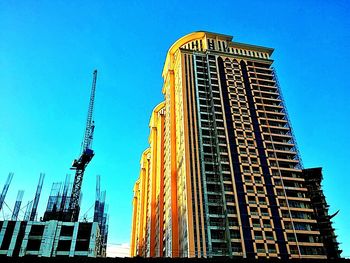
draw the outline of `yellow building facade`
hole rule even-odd
[[[150,124],[149,148],[142,154],[140,175],[134,187],[131,246],[131,256],[158,257],[213,257],[220,256],[254,258],[327,258],[303,176],[302,166],[271,59],[273,49],[264,47],[234,42],[231,36],[206,32],[193,32],[176,41],[168,51],[162,75],[164,80],[163,88],[164,100],[152,112]]]

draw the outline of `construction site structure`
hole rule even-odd
[[[29,221],[30,218],[31,210],[33,204],[33,200],[29,201],[28,200],[28,204],[27,202],[25,213],[24,216],[23,221]]]
[[[64,184],[62,188],[62,182],[55,182],[53,183],[48,201],[46,210],[44,214],[43,221],[56,220],[65,221],[65,215],[67,215],[69,207],[70,197],[71,192],[72,188],[72,184],[69,180],[70,176],[66,175],[65,183]]]
[[[33,203],[33,208],[32,208],[29,220],[32,221],[34,220],[37,214],[37,209],[40,197],[43,184],[45,176],[45,174],[44,173],[40,173],[39,181],[38,184],[35,196]]]
[[[84,172],[94,155],[92,148],[92,143],[94,130],[93,111],[96,85],[97,71],[93,71],[93,79],[89,104],[88,113],[81,153],[80,157],[74,160],[71,169],[76,171],[73,183],[70,180],[70,174],[66,175],[64,183],[60,182],[53,183],[51,191],[43,217],[38,220],[37,211],[45,175],[41,172],[34,199],[29,201],[26,206],[21,208],[23,196],[23,191],[19,191],[17,197],[14,208],[12,212],[11,221],[7,216],[3,216],[4,220],[0,222],[0,255],[6,255],[12,257],[32,256],[45,257],[68,256],[106,257],[108,229],[108,214],[106,202],[106,191],[100,191],[100,175],[97,176],[96,187],[96,199],[94,204],[93,221],[88,223],[87,216],[87,212],[83,215],[84,219],[79,222],[79,217],[82,195],[81,189]],[[6,195],[14,173],[10,173],[5,184],[0,197],[0,211],[4,204],[11,210],[5,202]],[[25,210],[22,220],[19,220],[19,212]]]
[[[107,208],[105,203],[106,195],[106,191],[104,191],[100,192],[100,177],[101,176],[97,175],[96,182],[96,195],[94,211],[94,217],[93,221],[98,223],[99,227],[100,227],[101,239],[101,254],[106,253],[107,246],[108,228],[108,217]]]
[[[108,232],[108,215],[106,205],[106,191],[100,191],[100,176],[97,176],[96,197],[93,216],[93,222],[67,222],[60,220],[46,220],[43,218],[37,219],[36,212],[43,183],[43,174],[41,174],[34,199],[28,202],[26,206],[21,208],[25,210],[23,220],[19,220],[19,215],[24,191],[19,191],[16,200],[10,221],[5,218],[0,223],[0,255],[5,255],[11,257],[34,256],[45,257],[68,256],[106,257],[106,253]],[[71,177],[67,174],[64,184],[60,182],[53,183],[50,195],[48,199],[45,216],[50,216],[57,213],[64,214],[69,208],[70,196],[72,189],[72,184],[69,179]],[[9,179],[4,186],[8,188],[9,184]],[[33,221],[30,216],[33,215]]]
[[[101,236],[99,227],[97,222],[65,222],[54,220],[44,222],[36,221],[6,221],[0,221],[0,255],[5,255],[11,257],[36,256],[43,257],[69,256],[106,257],[105,251],[101,250]]]
[[[19,212],[23,197],[24,193],[24,191],[23,190],[19,190],[17,196],[15,204],[12,215],[11,220],[16,221],[18,217]]]

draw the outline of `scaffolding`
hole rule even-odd
[[[70,176],[71,175],[67,174],[63,185],[62,182],[57,182],[53,183],[47,205],[46,212],[45,210],[43,221],[55,220],[65,221],[69,222],[71,220],[67,220],[70,214],[69,209],[70,197],[72,189],[72,184],[70,181]],[[81,195],[80,200],[81,202]]]
[[[33,200],[29,201],[28,201],[26,209],[24,216],[23,222],[24,221],[29,221],[31,212],[31,209],[33,204]]]
[[[94,212],[94,219],[93,221],[98,223],[100,229],[101,237],[101,254],[105,253],[107,245],[108,229],[108,223],[109,219],[108,214],[108,208],[105,202],[106,198],[106,191],[100,191],[100,177],[101,176],[97,175],[96,180],[96,194]]]
[[[69,204],[70,198],[68,196],[70,195],[69,190],[71,189],[70,184],[70,174],[67,174],[66,177],[63,189],[62,198],[60,207],[60,211],[62,212],[66,212],[69,206]]]
[[[294,160],[298,160],[299,161],[297,165],[296,166],[297,169],[303,169],[303,164],[302,160],[297,143],[295,137],[291,123],[283,95],[278,78],[276,73],[276,69],[273,67],[271,67],[273,76],[273,80],[274,80],[276,84],[275,86],[279,94],[279,98],[281,101],[280,106],[284,107],[282,111],[285,115],[285,119],[287,122],[285,127],[290,129],[290,133],[286,133],[291,136],[291,138],[290,143],[295,145],[292,149],[293,150],[297,153],[294,158]]]

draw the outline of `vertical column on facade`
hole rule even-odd
[[[185,142],[188,137],[186,144],[186,151],[188,151],[186,161],[188,162],[187,167],[189,170],[186,183],[187,187],[187,200],[189,208],[188,210],[188,214],[191,219],[187,222],[193,222],[192,229],[190,224],[188,228],[189,255],[200,257],[207,257],[207,244],[205,232],[205,215],[203,198],[201,168],[200,158],[201,152],[199,136],[199,122],[200,116],[198,116],[197,107],[200,107],[197,103],[197,97],[195,61],[195,57],[191,54],[184,54],[184,73],[185,80],[182,84],[186,86],[183,96],[184,96],[185,111],[188,115],[184,118],[187,120],[185,127],[186,131]]]
[[[151,208],[150,204],[151,194],[151,172],[150,168],[151,158],[150,148],[149,147],[145,160],[145,176],[146,174],[145,181],[145,201],[143,222],[144,228],[144,246],[143,244],[144,250],[144,256],[149,257],[150,255],[150,225],[150,216]]]
[[[59,220],[56,230],[56,234],[55,234],[57,238],[55,240],[53,244],[53,249],[52,251],[53,255],[56,255],[57,251],[58,245],[60,238],[59,238],[61,234],[61,231],[63,222],[60,222]]]
[[[208,78],[207,100],[210,102],[211,114],[211,138],[214,150],[213,154],[215,167],[214,170],[216,174],[216,181],[218,178],[220,183],[221,189],[221,199],[223,211],[224,219],[224,235],[223,240],[225,240],[226,248],[223,252],[223,254],[232,257],[232,249],[230,233],[229,224],[227,204],[226,197],[226,191],[229,192],[229,187],[224,182],[223,168],[224,164],[222,162],[222,151],[224,152],[220,147],[219,135],[218,136],[219,129],[224,128],[222,109],[220,109],[221,104],[220,91],[218,85],[219,84],[218,79],[217,68],[215,56],[206,54],[206,66]],[[222,117],[218,117],[221,115]]]
[[[26,255],[26,249],[28,242],[29,236],[33,222],[34,221],[29,221],[25,229],[25,231],[23,239],[20,250],[19,257],[22,257]],[[5,224],[7,222],[9,221],[5,221],[4,223]],[[4,229],[4,224],[3,226]]]
[[[5,234],[7,227],[9,221],[7,220],[5,220],[2,225],[1,229],[0,230],[0,246],[2,246],[2,244]]]
[[[74,228],[72,238],[72,240],[69,253],[69,257],[74,257],[75,250],[77,239],[79,226],[79,222],[74,222]]]
[[[138,179],[135,184],[133,190],[134,194],[132,202],[133,209],[132,216],[132,222],[131,237],[130,252],[130,256],[132,257],[137,255],[137,250],[139,234],[138,232],[139,216],[139,205],[138,205],[140,201],[139,193],[140,189],[139,188],[140,184],[140,180]]]
[[[19,234],[21,223],[21,221],[16,221],[14,229],[11,240],[11,242],[8,248],[7,255],[9,257],[13,256],[13,252],[15,248],[16,243],[18,234]]]
[[[212,255],[212,248],[211,235],[210,231],[208,227],[209,218],[209,214],[207,188],[206,176],[205,171],[203,138],[202,123],[201,113],[204,111],[201,107],[199,91],[200,87],[198,80],[198,64],[200,60],[204,65],[205,61],[203,56],[199,54],[194,54],[194,65],[195,93],[196,107],[197,127],[198,127],[197,131],[198,149],[197,147],[198,155],[198,160],[197,158],[198,166],[198,187],[199,193],[201,206],[203,215],[202,219],[201,232],[202,238],[207,243],[202,242],[203,250],[203,256],[205,257],[209,256],[210,258]],[[201,90],[205,89],[205,83],[201,84]]]
[[[187,213],[187,225],[188,253],[188,257],[195,257],[196,254],[194,242],[194,224],[193,215],[194,215],[193,208],[194,199],[192,198],[194,189],[192,187],[192,180],[191,161],[193,157],[190,151],[190,142],[191,138],[190,133],[189,121],[191,118],[191,101],[189,104],[188,97],[189,87],[188,82],[192,79],[187,77],[188,69],[188,56],[183,54],[182,57],[182,79],[184,80],[182,83],[182,94],[184,117],[184,134],[185,154],[186,176],[186,197],[187,205],[186,203]]]
[[[18,234],[15,239],[15,243],[14,248],[11,254],[12,257],[18,257],[19,255],[20,250],[22,242],[23,242],[23,238],[24,236],[27,223],[27,221],[22,221],[17,223],[20,223],[20,226]]]
[[[140,183],[140,207],[139,224],[138,228],[139,228],[138,248],[138,255],[143,256],[144,250],[144,219],[145,199],[145,191],[146,187],[145,184],[146,184],[145,180],[146,174],[144,166],[144,161],[145,151],[142,155],[141,160]]]
[[[96,243],[98,242],[99,238],[99,229],[98,222],[93,222],[92,225],[90,235],[89,247],[88,252],[88,257],[97,257],[95,249],[97,244]]]
[[[138,255],[145,256],[146,250],[146,239],[145,241],[146,233],[147,211],[148,189],[148,159],[147,161],[148,155],[150,150],[148,149],[143,152],[141,160],[140,186],[141,190],[140,192],[141,196],[140,211],[139,232],[138,249]]]
[[[229,150],[231,158],[231,163],[233,170],[233,174],[235,189],[236,197],[238,204],[238,209],[240,217],[242,238],[245,257],[250,258],[254,258],[254,251],[248,212],[246,198],[246,194],[244,188],[245,183],[244,183],[241,169],[240,164],[238,148],[238,143],[236,139],[235,133],[234,120],[232,115],[230,101],[232,100],[230,94],[229,88],[227,84],[224,61],[220,56],[218,59],[218,69],[220,77],[221,89],[221,93],[223,98],[224,112],[226,121],[226,125],[228,136],[228,140]]]
[[[54,220],[50,221],[48,221],[45,225],[45,227],[39,253],[41,255],[44,257],[50,257],[54,255],[52,255],[53,245],[56,235],[56,230],[58,223],[58,221]],[[77,228],[79,224],[80,223],[77,223]]]
[[[156,127],[157,121],[157,114],[153,111],[150,126],[150,136],[149,140],[150,144],[150,152],[151,156],[150,161],[151,159],[150,166],[150,205],[148,209],[150,209],[150,226],[149,233],[150,237],[149,239],[150,245],[149,243],[150,249],[149,256],[154,258],[155,254],[156,222],[156,210],[155,212],[156,204],[156,172],[157,172],[156,168],[158,163],[157,157],[157,125]]]
[[[170,145],[171,171],[171,175],[170,179],[171,183],[171,216],[172,238],[172,257],[179,257],[179,242],[178,233],[179,229],[178,224],[178,218],[177,195],[177,176],[176,153],[176,114],[175,91],[175,86],[174,71],[169,69],[170,85]]]
[[[236,111],[235,106],[237,109],[238,102],[236,97],[232,96],[237,91],[238,82],[233,80],[233,65],[230,59],[226,58],[225,61],[225,66],[222,70],[222,64],[218,64],[218,60],[216,65],[219,73],[220,97],[222,110],[223,114],[222,118],[224,122],[225,131],[219,135],[219,143],[226,144],[227,150],[227,156],[222,156],[221,158],[224,172],[228,174],[223,174],[224,185],[228,186],[232,186],[233,193],[225,193],[225,200],[227,208],[229,229],[232,253],[232,257],[241,257],[246,255],[245,239],[243,237],[243,229],[242,218],[240,217],[241,211],[239,206],[239,202],[236,182],[234,178],[242,175],[239,175],[239,164],[231,161],[236,160],[236,156],[232,156],[238,149],[237,144],[232,146],[232,138],[235,138],[235,133],[238,134],[238,125],[240,121],[234,119],[234,115],[231,114]],[[221,71],[225,73],[226,78],[223,78]],[[222,83],[222,81],[226,81],[226,83]],[[234,124],[234,131],[233,128],[233,122]]]
[[[155,249],[155,257],[159,257],[163,256],[163,234],[164,212],[164,125],[165,119],[164,110],[164,104],[163,102],[160,111],[158,112],[157,129],[158,136],[157,137],[157,152],[156,181],[156,192],[157,212],[156,214],[158,223],[155,230],[156,232],[156,237],[157,243]]]
[[[159,245],[161,241],[159,233],[160,230],[159,225],[159,219],[164,217],[160,213],[160,203],[164,202],[162,196],[160,200],[160,189],[162,188],[161,184],[163,175],[162,169],[163,165],[163,154],[162,150],[163,138],[164,118],[162,109],[165,107],[163,102],[156,107],[152,113],[150,124],[150,135],[149,139],[150,147],[150,194],[151,194],[149,206],[150,212],[150,227],[149,232],[150,236],[149,240],[150,252],[150,256],[153,257],[157,255],[159,256]]]

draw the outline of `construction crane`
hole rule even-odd
[[[93,119],[93,113],[95,94],[97,74],[97,70],[94,70],[93,74],[93,78],[90,99],[86,124],[85,132],[82,144],[81,156],[73,161],[71,169],[76,170],[68,211],[69,211],[67,221],[75,222],[78,221],[79,214],[80,210],[80,199],[82,182],[85,170],[87,166],[92,159],[94,155],[94,151],[91,149],[92,145],[94,129],[95,127]]]

